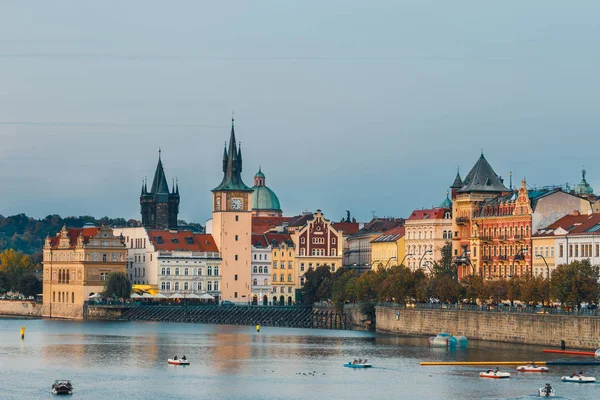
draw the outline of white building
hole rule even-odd
[[[267,242],[264,234],[252,234],[252,255],[251,259],[252,269],[251,279],[252,285],[252,302],[255,304],[260,304],[267,305],[269,301],[269,296],[272,292],[270,273],[271,257],[271,246]]]
[[[127,261],[126,273],[133,285],[146,285],[157,286],[158,279],[158,275],[156,250],[150,240],[146,228],[142,227],[128,227],[124,228],[113,228],[114,236],[123,236],[127,249],[126,261]]]

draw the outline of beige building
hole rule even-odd
[[[347,238],[348,246],[347,266],[353,268],[361,270],[370,270],[372,259],[371,252],[371,242],[375,239],[389,230],[404,225],[404,219],[388,218],[374,218],[362,228],[352,235]]]
[[[252,299],[251,270],[252,199],[253,189],[245,185],[241,178],[242,166],[242,154],[236,143],[233,121],[228,151],[225,151],[223,159],[223,168],[224,176],[222,181],[213,191],[213,207],[212,220],[207,223],[207,233],[211,234],[222,257],[221,278],[222,283],[220,289],[222,296],[222,300],[228,300],[233,302],[246,303]]]
[[[114,235],[112,229],[105,227],[99,228],[87,225],[83,228],[71,228],[63,227],[56,237],[47,237],[45,243],[43,251],[43,291],[44,315],[49,317],[72,318],[83,318],[83,303],[88,300],[90,295],[102,292],[109,274],[113,272],[126,272],[126,263],[125,259],[126,249],[122,238]]]
[[[452,222],[451,203],[448,198],[439,208],[416,210],[413,211],[405,223],[405,227],[406,235],[405,239],[406,259],[405,265],[413,270],[421,268],[427,272],[433,265],[441,259],[441,248],[452,241]]]

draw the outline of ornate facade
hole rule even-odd
[[[421,268],[428,272],[433,266],[433,264],[441,259],[441,248],[451,241],[452,237],[452,227],[451,204],[447,198],[438,208],[428,209],[414,210],[405,222],[406,234],[405,244],[407,255],[405,265],[413,270]],[[449,209],[442,206],[450,206]]]
[[[125,273],[126,269],[125,255],[126,251],[122,238],[114,235],[112,229],[105,227],[86,226],[82,228],[68,228],[65,225],[56,237],[47,237],[43,250],[43,301],[45,308],[45,315],[50,317],[73,318],[82,318],[83,304],[92,295],[103,291],[105,283],[110,273],[117,272]]]

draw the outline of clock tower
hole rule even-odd
[[[212,235],[222,255],[222,265],[221,269],[222,281],[221,291],[223,300],[229,300],[233,302],[248,302],[251,297],[251,249],[252,197],[253,189],[245,185],[241,178],[242,166],[242,155],[241,148],[236,145],[234,126],[234,119],[232,123],[229,146],[225,146],[223,157],[223,170],[224,176],[222,181],[213,191]]]

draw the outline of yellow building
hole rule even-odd
[[[112,229],[105,227],[86,226],[82,228],[69,228],[65,227],[53,238],[47,237],[43,251],[43,293],[44,315],[49,317],[72,318],[83,318],[83,303],[88,300],[89,296],[103,291],[108,275],[113,272],[120,272],[125,273],[126,267],[125,255],[126,249],[122,237],[114,236]]]
[[[272,303],[280,305],[290,305],[294,304],[295,298],[295,292],[297,277],[296,268],[295,245],[289,233],[265,233],[265,235],[271,246],[272,274]]]
[[[380,268],[386,268],[390,266],[399,265],[404,261],[405,255],[405,226],[399,226],[388,231],[371,241],[371,259],[370,263],[373,267],[371,269],[376,271]]]
[[[547,278],[548,274],[552,275],[552,271],[556,268],[555,249],[556,239],[552,230],[541,230],[541,231],[532,236],[532,246],[534,253],[534,257],[532,261],[533,267],[533,275]]]
[[[213,191],[213,209],[212,220],[208,224],[207,232],[211,233],[222,256],[221,281],[222,300],[244,303],[252,300],[251,273],[252,194],[254,190],[245,185],[241,178],[242,166],[242,154],[236,143],[233,121],[232,125],[229,146],[223,157],[223,168],[224,176],[222,181]]]

